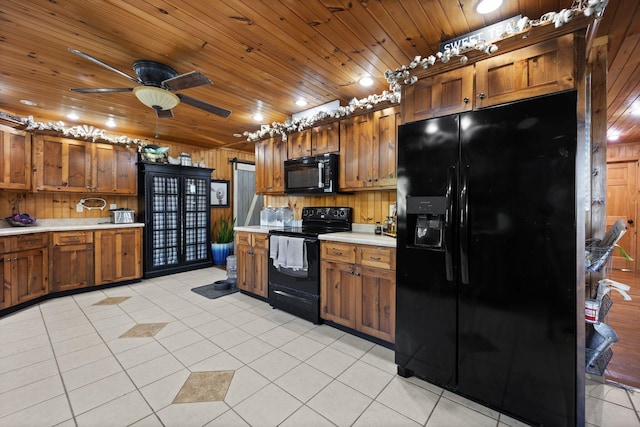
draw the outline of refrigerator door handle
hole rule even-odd
[[[459,207],[460,211],[459,220],[460,246],[460,266],[461,270],[460,275],[461,284],[469,284],[468,245],[469,247],[469,229],[468,218],[469,214],[468,195],[468,179],[469,167],[465,166],[462,172],[462,180],[459,198]]]
[[[445,268],[447,281],[453,282],[454,278],[453,265],[453,231],[454,225],[453,221],[454,215],[454,209],[453,198],[454,190],[453,186],[456,169],[452,166],[448,168],[447,175],[446,204],[445,216],[444,233]]]

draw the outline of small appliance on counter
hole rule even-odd
[[[120,208],[118,209],[110,210],[110,222],[116,224],[122,224],[133,223],[134,221],[135,212],[133,210],[125,208]]]

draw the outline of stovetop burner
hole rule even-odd
[[[306,207],[302,209],[302,220],[301,227],[294,227],[271,230],[269,231],[275,234],[298,234],[302,235],[315,236],[326,233],[337,232],[351,231],[352,227],[352,208],[348,207]]]

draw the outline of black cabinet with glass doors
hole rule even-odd
[[[212,266],[210,243],[210,182],[213,169],[146,162],[139,162],[139,220],[145,224],[143,235],[143,277],[150,278],[205,267]]]

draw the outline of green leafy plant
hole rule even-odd
[[[621,256],[625,258],[628,261],[632,261],[634,260],[620,245],[616,244],[615,243],[615,248],[616,246]]]
[[[213,243],[228,243],[234,241],[234,234],[235,218],[232,219],[231,213],[226,219],[222,214],[219,221],[215,221],[212,227],[211,239]]]

